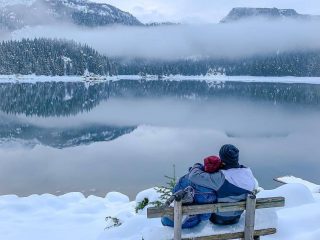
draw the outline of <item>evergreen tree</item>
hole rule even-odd
[[[67,75],[83,75],[86,69],[95,74],[104,75],[108,73],[113,76],[116,72],[115,66],[110,61],[107,57],[101,55],[95,50],[86,45],[82,45],[71,41],[61,40],[54,40],[41,38],[32,40],[27,39],[23,39],[20,41],[15,41],[11,40],[0,43],[0,74],[28,74],[60,76]]]

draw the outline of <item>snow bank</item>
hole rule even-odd
[[[129,201],[129,197],[123,194],[116,192],[111,192],[106,195],[106,200],[110,202],[111,203],[115,202],[120,203],[128,203]]]
[[[53,240],[60,239],[96,239],[99,234],[105,228],[105,218],[109,208],[106,205],[106,200],[101,198],[92,197],[86,198],[80,193],[70,193],[59,197],[48,194],[42,195],[34,195],[20,199],[16,196],[0,196],[0,239],[11,240],[24,239],[28,240],[41,239]]]
[[[283,176],[285,177],[280,177],[276,179],[278,181],[284,183],[298,183],[302,184],[308,188],[313,193],[320,193],[320,185],[317,185],[313,183],[307,181],[300,178],[299,178],[292,176]]]
[[[257,197],[263,198],[281,196],[285,197],[286,201],[285,207],[288,208],[295,207],[306,204],[314,203],[314,198],[312,194],[309,189],[305,186],[301,184],[287,184],[273,190],[265,190],[256,195],[258,196]]]
[[[33,240],[37,239],[62,240],[76,239],[81,240],[139,240],[143,239],[157,240],[170,239],[173,234],[173,229],[161,226],[160,219],[147,219],[145,211],[134,212],[138,201],[148,198],[150,202],[156,200],[160,195],[153,188],[140,192],[131,203],[126,195],[114,192],[108,193],[105,198],[90,196],[86,198],[80,193],[71,193],[60,196],[56,196],[48,194],[40,195],[34,195],[24,198],[20,198],[14,195],[0,196],[0,239],[13,240],[20,239]],[[257,210],[256,221],[256,228],[277,227],[279,233],[263,238],[268,239],[286,240],[299,239],[317,240],[320,232],[320,199],[316,197],[320,193],[312,193],[308,187],[312,183],[304,182],[302,183],[290,183],[273,190],[264,190],[258,194],[258,197],[283,196],[287,199],[285,208],[265,209]],[[238,224],[224,227],[214,225],[209,222],[203,222],[193,230],[183,230],[183,237],[203,236],[218,233],[239,231],[243,229],[244,220],[243,216]]]
[[[272,239],[286,239],[290,240],[292,239],[301,240],[305,240],[304,235],[308,234],[310,239],[316,240],[319,239],[319,235],[311,234],[312,232],[316,234],[320,229],[320,205],[318,201],[317,203],[307,204],[293,208],[285,208],[280,210],[279,209],[277,213],[279,217],[278,228],[278,234],[272,237]]]

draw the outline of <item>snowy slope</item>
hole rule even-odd
[[[28,26],[33,26],[45,24],[60,23],[62,22],[91,27],[102,26],[113,24],[132,25],[142,25],[142,23],[129,13],[107,4],[96,3],[85,0],[12,0],[14,1],[0,0],[0,29],[16,30]]]
[[[34,195],[22,198],[12,195],[0,196],[0,239],[12,240],[21,239],[30,240],[55,239],[66,240],[72,239],[85,240],[92,240],[96,239],[103,240],[142,240],[161,240],[171,238],[173,233],[171,228],[163,227],[158,219],[147,219],[145,210],[135,213],[135,206],[142,198],[147,197],[153,200],[158,196],[154,189],[149,189],[138,194],[135,201],[130,202],[128,197],[122,194],[114,192],[109,193],[105,198],[101,198],[93,196],[86,198],[80,193],[71,193],[57,197],[49,194],[41,195]],[[276,189],[263,191],[259,193],[258,197],[282,196],[286,197],[286,207],[272,210],[258,210],[257,215],[257,228],[272,226],[277,226],[278,233],[264,238],[264,239],[291,240],[317,240],[320,232],[320,202],[319,193],[312,193],[308,187],[311,183],[303,181],[304,184],[293,183],[284,185]],[[206,222],[191,230],[183,231],[183,235],[188,237],[212,234],[217,232],[236,231],[243,227],[243,219],[239,224],[225,227],[218,227]],[[112,227],[115,223],[111,218],[118,218],[120,226]],[[109,217],[106,222],[105,217]]]

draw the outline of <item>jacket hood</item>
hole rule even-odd
[[[248,191],[252,191],[254,190],[256,185],[256,181],[250,168],[233,168],[231,169],[225,170],[221,170],[227,181],[232,184],[240,188],[244,189]]]

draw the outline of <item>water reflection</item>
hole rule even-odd
[[[255,101],[267,101],[277,104],[286,103],[295,104],[299,104],[318,107],[320,100],[320,85],[304,84],[264,83],[224,82],[184,81],[139,81],[121,80],[89,84],[84,82],[52,82],[36,83],[32,84],[28,83],[0,83],[0,110],[6,113],[42,116],[44,117],[53,116],[68,116],[89,111],[97,106],[103,101],[116,98],[162,98],[191,99],[215,99],[232,98]]]
[[[48,128],[34,125],[27,123],[0,122],[0,146],[7,146],[14,143],[19,143],[25,146],[34,147],[37,145],[43,145],[61,149],[67,147],[71,147],[105,141],[111,141],[125,134],[132,132],[137,127],[121,127],[115,126],[93,125],[69,128]]]
[[[292,174],[320,183],[319,172],[320,150],[318,146],[320,135],[319,117],[320,85],[296,84],[220,82],[212,83],[197,81],[124,81],[89,84],[81,82],[58,82],[29,84],[7,83],[0,84],[0,142],[0,180],[2,184],[0,194],[13,193],[23,195],[48,192],[59,194],[72,191],[81,191],[87,194],[105,195],[105,193],[114,190],[126,193],[133,197],[137,191],[163,183],[165,174],[170,174],[172,164],[176,164],[178,176],[182,174],[195,162],[201,162],[205,156],[217,153],[221,144],[232,143],[240,147],[242,163],[252,167],[262,186],[267,188],[273,186],[272,178],[286,174]]]

